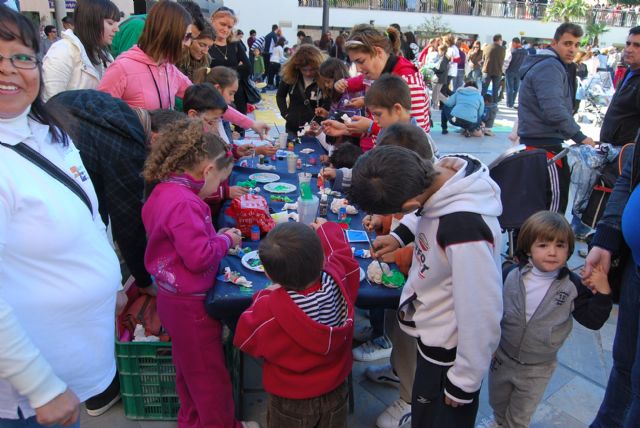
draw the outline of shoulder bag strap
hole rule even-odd
[[[93,211],[91,201],[85,192],[79,184],[58,167],[45,157],[24,143],[19,143],[15,145],[11,145],[0,142],[0,145],[11,149],[26,159],[32,162],[64,185],[81,199],[82,201],[87,207],[93,216]]]

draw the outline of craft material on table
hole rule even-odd
[[[281,194],[293,192],[297,190],[297,186],[289,183],[283,182],[271,182],[262,187],[265,189],[263,190],[273,193]]]
[[[224,268],[224,274],[217,278],[225,282],[229,282],[245,288],[251,288],[253,283],[245,278],[247,277],[242,276],[239,272],[233,271],[228,266]]]
[[[264,172],[266,173],[256,173],[249,175],[249,179],[254,181],[258,183],[269,183],[277,181],[280,179],[280,175],[273,173],[268,173]]]
[[[351,215],[358,214],[358,210],[353,205],[349,205],[348,200],[346,199],[334,198],[331,203],[331,210],[334,214],[338,214],[341,207],[346,207],[346,214]]]
[[[258,251],[256,250],[251,252],[244,255],[241,260],[242,265],[248,269],[258,272],[264,272],[264,268],[260,260]]]
[[[347,239],[349,243],[356,243],[365,242],[363,243],[369,242],[369,240],[367,234],[364,230],[356,230],[350,229],[345,231]]]
[[[237,182],[236,185],[240,187],[247,188],[251,189],[256,187],[257,182],[253,179],[249,179],[251,180],[246,180]]]
[[[292,203],[293,201],[292,199],[287,196],[279,195],[270,195],[270,201],[273,202],[279,202]]]
[[[250,247],[243,247],[245,248],[238,246],[231,248],[228,250],[228,254],[231,255],[241,257],[250,252],[253,251]]]

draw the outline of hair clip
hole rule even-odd
[[[366,45],[362,42],[358,40],[350,40],[346,42],[345,43],[345,47],[352,46],[362,46]]]
[[[232,157],[233,155],[232,151],[231,150],[227,150],[227,151],[225,155],[226,158]]]
[[[210,67],[206,67],[206,73],[207,75],[211,72],[211,68]]]

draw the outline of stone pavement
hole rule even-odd
[[[612,362],[612,348],[618,309],[614,307],[610,319],[600,331],[591,331],[574,322],[574,329],[559,354],[559,363],[530,427],[539,428],[561,427],[566,428],[585,428],[591,422],[601,402]],[[496,135],[482,138],[466,138],[450,129],[449,134],[442,136],[438,126],[432,132],[441,154],[456,153],[469,153],[488,163],[512,145],[507,138],[508,132],[516,116],[516,111],[501,104]],[[364,371],[368,363],[356,363],[353,368],[355,411],[349,418],[349,427],[363,428],[374,427],[377,416],[398,397],[397,389],[373,383],[365,378]],[[266,394],[261,389],[261,378],[259,366],[249,358],[245,358],[245,388],[249,389],[244,398],[244,419],[258,421],[262,427],[266,427]],[[81,427],[86,428],[136,427],[151,428],[172,428],[178,425],[174,422],[132,421],[124,417],[121,402],[101,417],[90,417],[83,412]],[[478,424],[492,414],[488,401],[486,381],[481,391]],[[579,270],[585,261],[578,256],[578,249],[585,249],[585,244],[579,241],[569,264],[571,269]],[[597,138],[599,130],[592,126],[584,126],[583,130],[587,135]],[[434,117],[439,119],[439,114],[436,110]]]

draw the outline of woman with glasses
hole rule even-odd
[[[39,35],[29,19],[6,7],[0,7],[0,427],[79,427],[79,403],[107,389],[116,373],[114,353],[116,296],[121,278],[118,260],[107,239],[104,225],[99,214],[96,194],[77,150],[42,101],[42,75],[37,58]],[[36,159],[44,162],[46,167],[36,163]]]
[[[93,89],[97,88],[106,68],[114,60],[109,52],[109,47],[118,29],[118,23],[120,19],[120,12],[116,5],[109,0],[78,0],[74,12],[75,24],[74,29],[65,30],[62,34],[62,41],[52,44],[43,60],[44,92],[43,96],[45,101],[60,92],[81,89]]]

